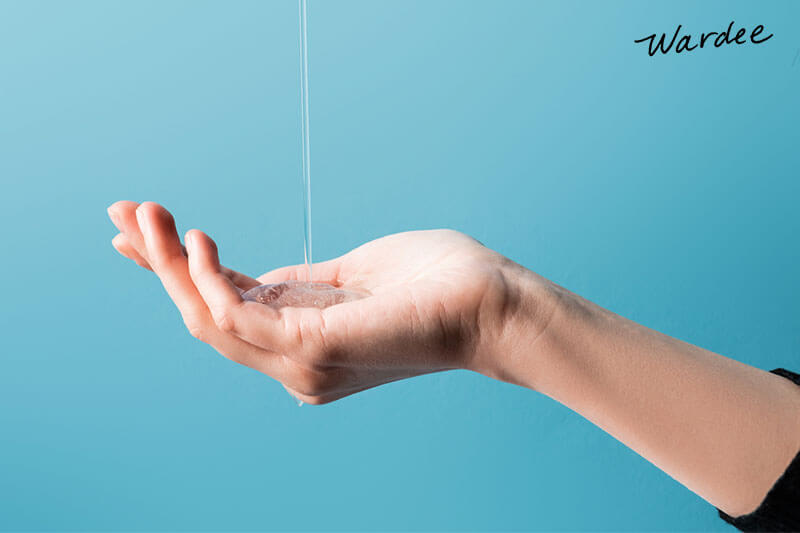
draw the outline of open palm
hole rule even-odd
[[[449,369],[479,367],[482,355],[491,349],[515,303],[506,272],[515,264],[463,234],[448,230],[419,231],[391,235],[363,245],[338,258],[313,265],[314,281],[371,294],[366,298],[321,309],[290,307],[277,309],[241,299],[240,292],[260,284],[306,278],[305,265],[283,267],[254,279],[221,266],[215,242],[197,229],[187,233],[182,247],[172,216],[156,203],[118,202],[109,208],[110,216],[121,232],[112,242],[119,252],[157,273],[168,293],[177,305],[190,332],[227,357],[274,377],[299,399],[314,404],[326,403],[373,386],[412,376]]]

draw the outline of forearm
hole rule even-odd
[[[512,329],[516,338],[497,354],[499,374],[506,380],[537,390],[584,416],[712,504],[734,517],[754,510],[800,448],[800,393],[795,385],[782,378],[653,331],[614,314],[558,287],[553,287],[549,303],[541,304],[541,288],[536,289],[530,303],[520,305]],[[542,308],[553,308],[546,315],[546,327],[530,325],[542,320]],[[523,280],[520,285],[534,287],[538,280]],[[538,314],[535,320],[525,320],[530,313]]]

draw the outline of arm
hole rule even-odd
[[[171,215],[158,204],[119,202],[108,210],[122,234],[113,241],[122,254],[154,271],[179,309],[189,332],[227,357],[276,378],[297,397],[310,404],[327,403],[371,387],[425,373],[462,368],[539,391],[584,416],[712,504],[734,517],[754,510],[800,448],[800,392],[795,385],[782,378],[669,337],[618,316],[583,299],[486,248],[473,239],[453,231],[412,232],[389,236],[366,244],[341,257],[314,266],[315,280],[371,293],[368,298],[323,309],[287,307],[277,310],[241,299],[240,290],[258,283],[274,283],[303,277],[303,266],[280,268],[255,280],[220,265],[216,244],[197,229],[186,234],[186,250],[181,244]]]
[[[716,507],[735,517],[754,511],[800,449],[800,390],[790,381],[667,336],[620,317],[552,284],[543,299],[555,299],[554,312],[544,332],[530,331],[531,318],[543,297],[537,294],[538,277],[523,269],[515,269],[513,276],[529,300],[516,311],[508,341],[499,344],[490,364],[482,372],[537,390],[584,416]]]

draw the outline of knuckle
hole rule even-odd
[[[207,338],[207,334],[205,330],[198,322],[191,320],[184,320],[187,329],[191,336],[198,340],[202,342],[206,342]]]
[[[204,315],[195,310],[193,310],[182,313],[183,322],[191,336],[205,343],[210,343],[212,339],[211,330],[213,327]]]
[[[214,321],[218,329],[222,331],[231,333],[236,330],[236,326],[235,321],[228,310],[221,310],[213,313]]]
[[[335,353],[326,342],[324,317],[320,314],[312,315],[301,321],[298,330],[298,343],[301,351],[306,361],[314,367],[323,367],[332,366],[335,362]]]

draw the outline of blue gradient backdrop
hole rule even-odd
[[[299,134],[297,10],[295,1],[0,1],[0,178],[2,182],[0,291],[0,529],[323,529],[461,529],[724,530],[714,509],[583,419],[538,394],[464,372],[429,376],[385,386],[321,408],[296,407],[278,383],[220,357],[187,334],[176,311],[152,275],[114,254],[105,207],[117,199],[158,200],[174,211],[182,230],[198,226],[219,240],[224,262],[252,274],[302,260]],[[386,233],[419,228],[454,227],[598,303],[651,327],[760,367],[800,367],[800,330],[798,257],[800,2],[321,1],[310,0],[314,236],[316,259],[329,258]],[[766,43],[651,58],[632,40],[682,24],[692,33],[723,30],[732,19],[750,28],[763,23],[776,36]]]

